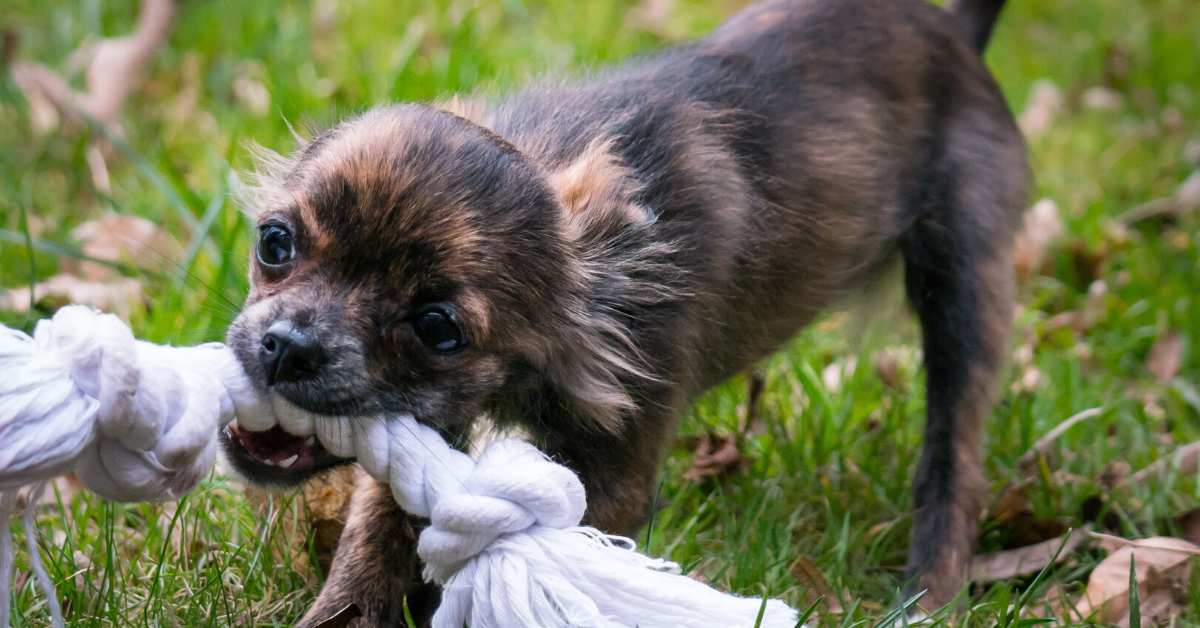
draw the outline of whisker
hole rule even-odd
[[[203,280],[189,269],[166,253],[156,248],[148,242],[142,241],[119,233],[117,237],[128,246],[134,243],[141,245],[143,249],[156,255],[161,266],[165,269],[173,266],[182,273],[175,278],[180,279],[185,275],[206,288],[209,294],[215,296],[214,301],[219,300],[233,312],[239,311],[244,304],[240,298],[227,292],[224,288],[219,288]]]

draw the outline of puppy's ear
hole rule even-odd
[[[549,175],[550,186],[556,191],[563,211],[564,232],[568,240],[579,241],[631,225],[647,223],[652,219],[648,210],[632,201],[636,190],[629,170],[613,151],[612,139],[601,138],[592,141],[576,159]]]
[[[628,328],[627,313],[664,298],[667,293],[650,278],[668,276],[660,267],[667,247],[646,239],[647,228],[654,222],[650,212],[635,201],[637,186],[631,172],[614,152],[611,139],[594,140],[577,158],[548,174],[548,182],[558,197],[564,238],[575,251],[568,270],[577,302],[560,309],[567,317],[566,324],[546,367],[551,378],[569,394],[574,405],[600,429],[618,434],[628,411],[637,408],[628,388],[631,383],[652,378]]]

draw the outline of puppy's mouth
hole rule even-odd
[[[239,425],[235,420],[220,433],[220,439],[230,461],[237,471],[255,483],[287,487],[298,485],[313,475],[323,470],[353,462],[353,458],[337,457],[324,447],[316,435],[300,436],[287,432],[279,424],[264,431],[251,431]]]

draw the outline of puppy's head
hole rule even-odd
[[[589,403],[618,407],[628,403],[611,365],[625,360],[612,349],[614,331],[582,331],[597,324],[583,303],[587,272],[577,254],[571,208],[563,201],[561,174],[545,173],[497,134],[453,114],[423,106],[404,105],[377,109],[321,134],[291,158],[269,157],[250,201],[259,232],[251,263],[251,289],[244,310],[228,331],[228,341],[253,381],[293,413],[349,417],[406,414],[449,433],[461,432],[517,370],[541,372]],[[285,484],[303,480],[316,470],[342,462],[302,428],[254,433],[235,427],[226,434],[226,449],[235,465],[250,478]]]

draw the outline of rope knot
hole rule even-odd
[[[441,496],[431,508],[431,525],[421,535],[418,552],[426,564],[426,577],[442,584],[467,561],[486,549],[503,535],[522,532],[536,525],[561,529],[578,526],[586,507],[586,496],[582,485],[574,473],[552,461],[530,444],[507,438],[491,444],[468,475],[459,483],[460,490]]]

